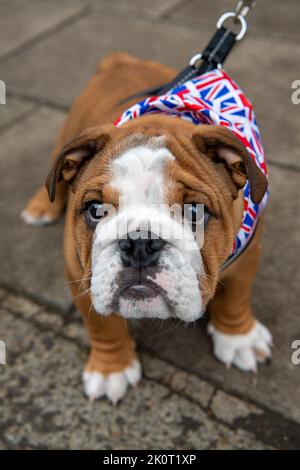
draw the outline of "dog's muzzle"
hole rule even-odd
[[[126,318],[156,317],[163,319],[170,317],[179,318],[184,321],[192,321],[200,317],[202,313],[202,299],[199,280],[202,270],[202,260],[200,251],[190,230],[184,228],[167,214],[151,209],[142,207],[121,212],[106,223],[98,224],[95,235],[92,251],[92,270],[91,291],[94,308],[99,314],[106,315],[113,313],[119,314]],[[165,233],[172,234],[165,237]]]

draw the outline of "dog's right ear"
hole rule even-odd
[[[49,198],[52,203],[55,199],[56,189],[57,184],[61,181],[72,183],[79,171],[85,165],[97,154],[103,149],[110,138],[113,130],[117,129],[112,125],[108,125],[97,128],[88,129],[66,145],[57,156],[54,164],[46,180],[46,187],[48,192]]]

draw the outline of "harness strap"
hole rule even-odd
[[[222,66],[235,43],[243,38],[247,30],[247,24],[245,18],[249,12],[255,5],[255,0],[239,0],[235,11],[227,12],[222,15],[217,22],[217,29],[214,35],[202,53],[196,54],[190,61],[189,65],[180,72],[173,80],[168,83],[141,91],[126,98],[118,103],[120,105],[130,100],[146,96],[155,96],[164,94],[170,90],[179,86],[185,82],[213,69],[218,68]],[[238,34],[226,28],[224,24],[227,19],[231,18],[235,24],[240,24],[241,28]],[[197,63],[200,58],[203,62],[197,67]]]
[[[182,85],[183,83],[216,68],[220,68],[224,62],[237,40],[237,34],[222,26],[219,26],[214,35],[204,50],[201,54],[196,54],[190,61],[189,65],[182,70],[174,79],[167,83],[156,87],[146,89],[130,96],[119,102],[118,105],[124,104],[128,101],[145,96],[152,96],[163,95],[172,89]]]

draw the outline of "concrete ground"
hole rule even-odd
[[[103,449],[160,448],[175,449],[300,448],[300,365],[292,365],[293,341],[300,338],[299,305],[300,200],[299,193],[300,159],[299,105],[291,103],[292,81],[299,79],[300,48],[299,5],[296,0],[257,2],[257,7],[249,16],[250,27],[247,37],[230,56],[225,67],[254,103],[268,156],[272,194],[266,217],[263,258],[253,297],[257,317],[273,331],[275,347],[272,364],[260,367],[256,377],[236,370],[227,370],[213,358],[203,319],[195,326],[186,328],[167,323],[142,323],[135,333],[144,368],[144,380],[136,390],[130,392],[116,409],[104,400],[91,404],[83,397],[80,375],[82,364],[87,354],[87,343],[78,315],[72,307],[67,286],[63,278],[62,243],[63,221],[51,227],[29,228],[20,223],[18,215],[25,203],[47,174],[49,154],[56,134],[72,101],[82,88],[103,55],[113,50],[125,50],[147,59],[154,59],[179,68],[183,67],[190,56],[203,48],[214,30],[215,21],[221,13],[236,6],[234,0],[26,0],[0,0],[0,77],[7,85],[7,105],[0,105],[0,211],[1,215],[0,278],[0,339],[6,342],[8,364],[0,366],[0,448],[84,448]]]

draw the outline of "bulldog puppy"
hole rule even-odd
[[[52,169],[47,179],[46,188],[42,187],[29,202],[21,217],[28,223],[35,225],[55,222],[67,205],[64,244],[66,273],[75,304],[81,313],[90,338],[91,350],[83,375],[85,393],[92,400],[105,395],[115,404],[124,396],[129,385],[136,385],[141,377],[141,367],[126,322],[126,318],[157,317],[163,319],[171,317],[187,322],[196,321],[207,309],[210,314],[209,332],[212,337],[216,357],[228,366],[233,364],[243,370],[256,371],[256,364],[271,357],[271,333],[255,319],[250,304],[251,290],[259,260],[262,217],[258,221],[255,233],[247,248],[234,262],[224,269],[224,264],[232,252],[233,243],[240,226],[243,212],[243,188],[248,180],[252,199],[256,204],[262,200],[267,186],[266,177],[255,164],[237,137],[223,126],[201,125],[161,114],[145,115],[117,127],[113,123],[131,103],[117,104],[123,99],[136,92],[168,81],[175,75],[175,71],[157,63],[141,61],[126,54],[113,54],[103,60],[86,88],[75,102],[59,135],[52,157]],[[197,211],[198,203],[204,210],[203,218],[204,240],[199,243],[191,224],[183,224],[167,210],[174,206],[183,208],[186,203]]]

